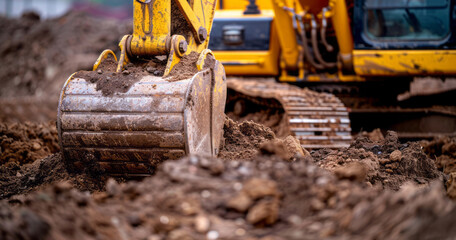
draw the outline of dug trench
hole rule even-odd
[[[168,161],[160,165],[155,175],[138,181],[122,179],[114,179],[88,171],[75,174],[67,172],[56,145],[55,125],[51,124],[5,124],[2,129],[2,160],[1,173],[0,236],[44,239],[238,239],[313,239],[320,238],[383,239],[448,238],[455,235],[456,204],[447,196],[454,196],[451,174],[454,163],[454,138],[425,143],[400,143],[395,133],[390,131],[382,140],[374,141],[361,136],[346,150],[323,150],[308,152],[301,148],[293,137],[277,138],[272,130],[262,125],[251,122],[236,122],[226,117],[224,128],[224,142],[219,157],[189,156],[177,161]],[[29,147],[26,154],[11,157],[12,148],[15,144]],[[41,153],[35,143],[39,143],[50,155],[40,159]]]

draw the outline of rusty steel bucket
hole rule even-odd
[[[61,93],[58,109],[58,118],[57,123],[61,152],[66,163],[76,170],[89,167],[101,169],[110,175],[147,175],[153,173],[156,166],[164,160],[177,159],[187,154],[197,153],[217,156],[223,131],[224,119],[224,110],[226,98],[226,81],[224,68],[217,60],[214,68],[202,70],[189,79],[171,82],[165,78],[152,76],[145,76],[137,82],[125,93],[117,93],[112,96],[104,96],[101,92],[96,90],[96,84],[80,78],[70,77],[65,84]]]

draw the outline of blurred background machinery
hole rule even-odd
[[[70,10],[77,10],[87,12],[94,16],[108,18],[125,19],[132,18],[133,14],[132,5],[129,1],[119,0],[0,0],[0,15],[11,17],[19,17],[25,12],[32,11],[38,13],[41,18],[53,18],[61,16]]]

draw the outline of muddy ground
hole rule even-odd
[[[395,132],[388,132],[384,137],[379,131],[362,134],[347,149],[308,151],[301,148],[295,138],[281,132],[280,113],[274,113],[272,119],[266,119],[263,110],[241,119],[226,118],[224,128],[224,141],[218,157],[192,156],[162,164],[154,176],[141,179],[113,179],[88,169],[83,172],[69,172],[59,152],[55,122],[58,93],[65,79],[73,72],[80,69],[89,70],[100,52],[106,48],[116,49],[118,37],[130,30],[130,25],[92,19],[79,14],[72,13],[56,20],[40,21],[31,13],[18,20],[0,19],[2,30],[0,45],[0,157],[0,239],[236,239],[280,240],[285,239],[454,239],[456,232],[456,174],[456,138],[442,138],[426,142],[399,143]],[[161,75],[159,63],[141,67],[145,74]],[[243,120],[254,120],[265,125]]]
[[[456,204],[446,195],[455,196],[451,175],[455,161],[453,150],[455,139],[440,139],[430,142],[400,144],[394,132],[389,132],[381,141],[373,141],[365,137],[358,138],[347,150],[322,150],[309,152],[296,148],[291,137],[280,139],[268,128],[253,122],[235,122],[227,117],[224,128],[224,144],[218,159],[192,155],[181,160],[165,162],[154,176],[143,179],[112,179],[89,172],[69,173],[59,153],[55,153],[31,163],[13,160],[0,165],[1,178],[0,235],[8,239],[32,238],[38,236],[43,239],[299,239],[451,239],[456,233],[455,223]],[[22,132],[10,137],[9,144],[38,142],[52,146],[54,125],[29,124],[6,126],[11,131],[2,131],[5,136],[14,132]],[[51,153],[57,150],[48,147]]]

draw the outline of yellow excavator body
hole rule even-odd
[[[177,159],[187,154],[197,153],[217,156],[223,131],[226,90],[225,72],[221,63],[214,59],[211,51],[207,47],[217,0],[195,1],[191,4],[185,0],[134,0],[133,4],[134,8],[134,23],[133,34],[124,36],[119,44],[121,51],[119,60],[112,50],[105,50],[100,56],[91,72],[79,72],[72,75],[63,86],[58,109],[58,124],[59,141],[64,159],[68,165],[76,170],[87,168],[99,169],[111,175],[132,176],[148,175],[153,172],[158,163],[168,159]],[[189,74],[177,70],[187,64],[193,71]],[[101,84],[117,86],[113,91],[106,91]],[[146,65],[156,67],[155,71],[145,71],[141,66]],[[108,65],[109,61],[114,62],[114,67]],[[173,75],[173,71],[179,72]]]
[[[215,24],[218,28],[221,22],[229,20],[240,27],[251,21],[263,19],[262,25],[268,24],[270,31],[262,33],[269,34],[269,46],[258,50],[237,49],[228,42],[225,47],[218,45],[214,53],[222,63],[229,63],[225,66],[228,75],[237,75],[274,76],[285,82],[314,81],[336,82],[341,81],[369,81],[371,77],[426,76],[452,76],[456,74],[454,66],[456,56],[455,41],[452,32],[452,24],[451,20],[453,1],[417,2],[398,3],[376,0],[325,0],[321,1],[305,0],[255,0],[259,11],[255,13],[245,13],[246,0],[235,0],[233,1],[220,1],[216,13]],[[243,45],[253,40],[245,32]],[[332,60],[326,60],[325,56],[332,56]]]
[[[348,146],[350,139],[350,121],[347,109],[334,97],[312,95],[312,101],[308,98],[309,92],[299,91],[293,86],[293,99],[287,91],[291,90],[279,84],[260,84],[260,78],[274,78],[280,82],[312,87],[317,90],[344,94],[348,92],[359,93],[361,88],[366,87],[370,91],[382,83],[383,91],[397,91],[392,95],[401,101],[425,94],[447,93],[455,89],[453,81],[445,81],[456,76],[455,60],[456,56],[456,38],[452,32],[456,25],[451,19],[456,18],[454,10],[455,0],[417,1],[348,0],[255,0],[218,1],[210,46],[218,60],[222,62],[230,79],[236,79],[233,83],[228,82],[228,89],[237,93],[236,97],[229,97],[227,106],[235,105],[237,109],[243,109],[246,101],[257,104],[262,102],[258,98],[275,98],[281,105],[289,124],[290,132],[299,138],[303,146],[312,148],[323,147]],[[251,83],[241,84],[249,80],[259,83],[257,87]],[[278,104],[262,104],[267,108],[272,108]],[[425,83],[423,78],[434,82]],[[427,86],[435,86],[430,91]]]

